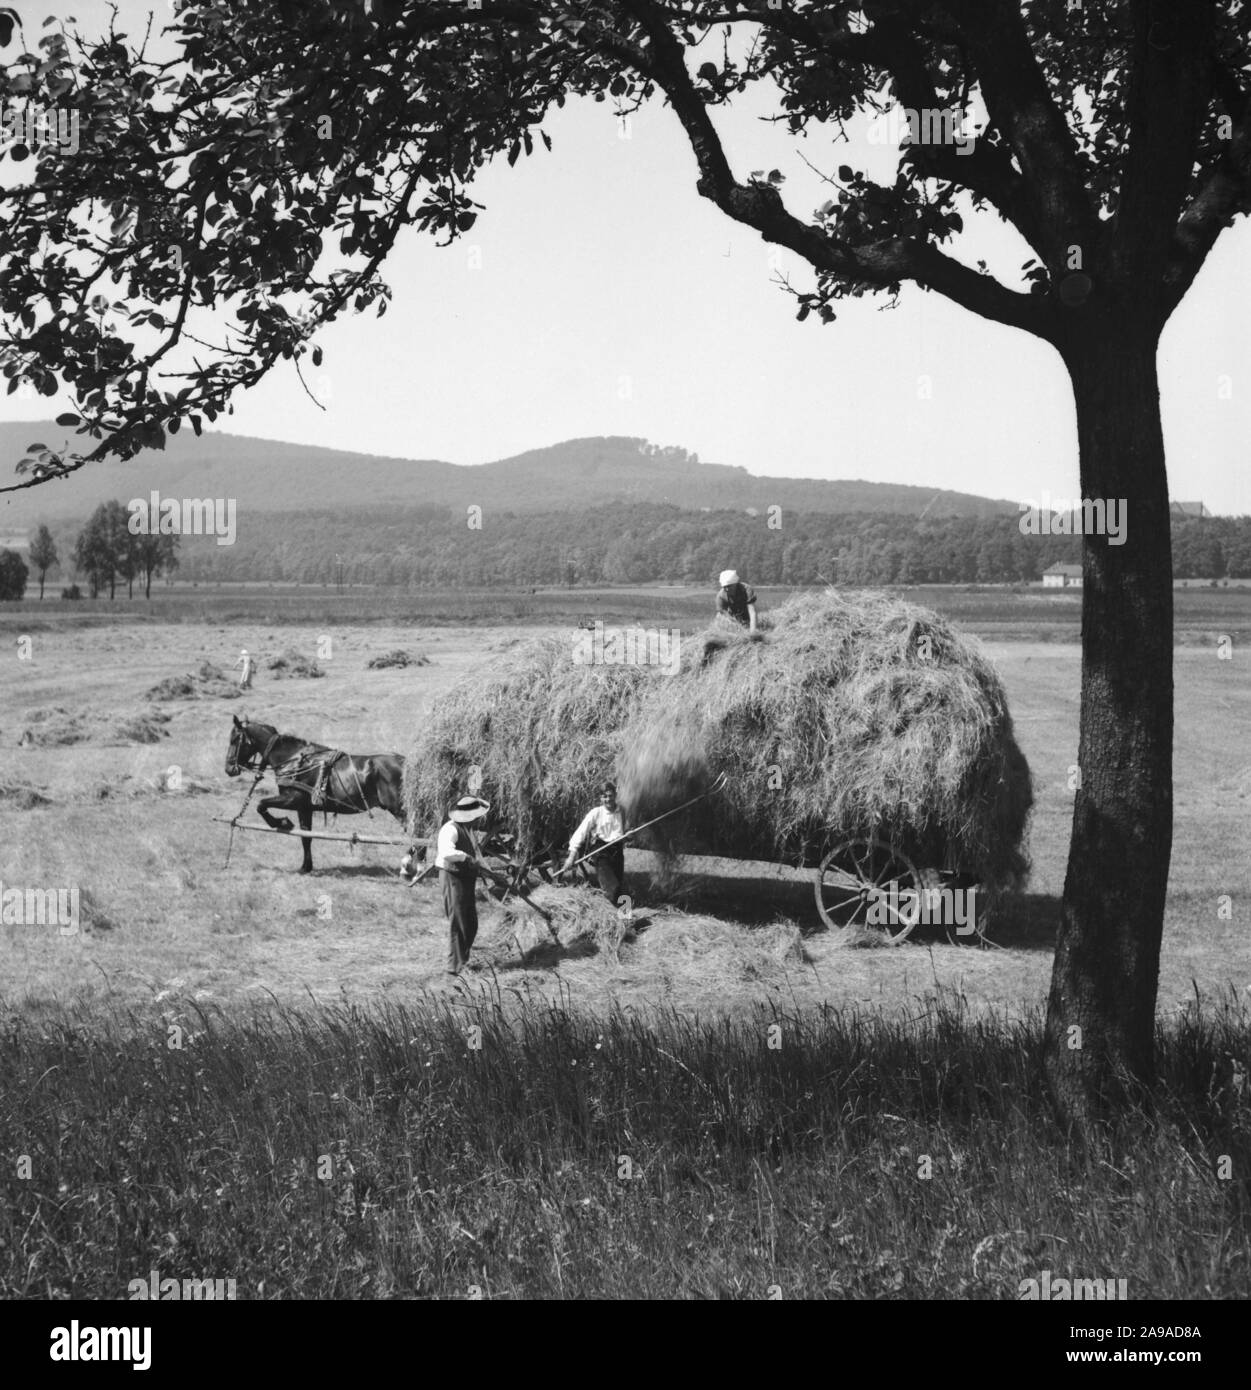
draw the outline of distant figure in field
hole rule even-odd
[[[717,598],[717,610],[719,614],[724,614],[753,632],[756,630],[756,595],[754,590],[741,582],[737,571],[730,569],[721,572],[719,578],[720,588]]]
[[[239,683],[239,690],[248,690],[252,688],[253,662],[247,650],[243,649],[235,665],[241,668]]]
[[[600,786],[601,802],[586,815],[574,833],[562,871],[570,868],[582,854],[594,855],[592,862],[601,889],[609,902],[615,905],[624,883],[624,845],[619,839],[624,833],[623,817],[617,801],[616,785],[609,780]]]

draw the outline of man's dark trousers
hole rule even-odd
[[[478,928],[475,894],[476,871],[459,874],[440,868],[444,910],[449,922],[449,947],[448,970],[458,975],[467,962]]]
[[[610,903],[616,905],[624,883],[624,845],[618,844],[598,853],[590,861],[590,865],[595,871],[600,888]]]

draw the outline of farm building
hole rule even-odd
[[[1082,567],[1078,564],[1056,563],[1043,572],[1042,581],[1044,587],[1053,588],[1082,588]]]

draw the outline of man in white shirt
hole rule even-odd
[[[243,649],[235,665],[241,668],[241,673],[239,683],[239,690],[247,690],[252,688],[253,661],[247,650]]]
[[[606,780],[600,788],[601,803],[586,815],[571,838],[568,855],[563,867],[567,869],[582,855],[595,853],[590,862],[595,868],[600,888],[611,903],[616,904],[624,883],[624,844],[619,841],[624,832],[623,816],[617,802],[615,783]],[[598,847],[611,841],[617,842],[595,852]]]
[[[475,893],[478,870],[478,847],[468,826],[484,819],[490,810],[490,804],[477,797],[462,797],[450,811],[448,821],[438,830],[435,865],[438,870],[443,894],[444,910],[449,922],[449,954],[447,972],[458,976],[466,965],[478,928]]]

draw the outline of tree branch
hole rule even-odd
[[[1163,279],[1165,292],[1164,308],[1166,317],[1176,308],[1189,289],[1222,231],[1240,214],[1251,213],[1251,111],[1247,111],[1236,125],[1227,151],[1217,164],[1182,215],[1174,231]]]
[[[1111,250],[1115,271],[1157,291],[1160,287],[1186,191],[1192,176],[1202,121],[1211,92],[1211,61],[1205,57],[1211,45],[1213,12],[1210,0],[1131,0],[1132,49],[1127,96],[1128,146],[1117,213],[1112,225]]]
[[[1077,144],[1052,96],[1032,48],[1017,0],[949,0],[949,8],[975,57],[981,91],[992,122],[1008,142],[1023,173],[1022,190],[1029,202],[1043,258],[1051,267],[1065,266],[1069,244],[1078,244],[1093,252],[1101,237],[1097,213],[1086,188]]]
[[[885,289],[906,279],[935,290],[979,315],[1029,332],[1051,342],[1051,323],[1037,297],[1010,291],[993,278],[969,269],[930,244],[913,238],[895,238],[857,248],[844,245],[786,211],[779,194],[771,187],[739,184],[734,177],[707,108],[689,77],[682,47],[650,0],[623,0],[647,33],[652,57],[649,74],[665,92],[687,136],[700,172],[696,189],[730,217],[761,232],[766,240],[789,248],[826,275]]]

